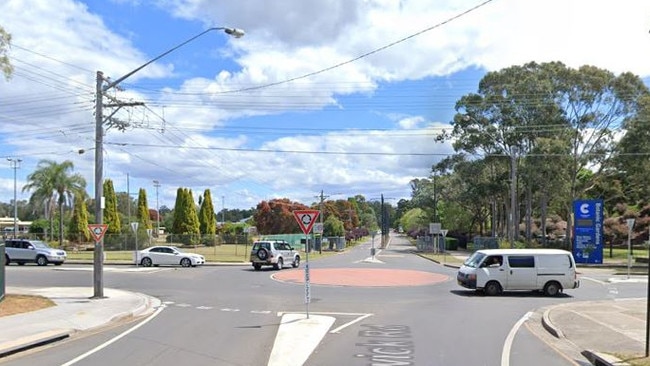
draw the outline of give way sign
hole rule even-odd
[[[304,234],[309,234],[319,215],[321,211],[315,210],[297,210],[293,212],[294,216]]]

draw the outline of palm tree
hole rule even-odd
[[[34,214],[38,209],[43,209],[46,221],[47,219],[50,225],[49,232],[49,240],[52,241],[53,229],[53,223],[55,204],[54,187],[44,169],[39,169],[27,177],[31,182],[23,187],[22,191],[34,190],[34,191],[30,198],[30,204],[34,209]]]
[[[35,190],[29,201],[38,202],[53,202],[56,200],[59,211],[59,245],[63,246],[63,208],[66,203],[71,204],[73,197],[77,194],[82,195],[85,193],[86,181],[80,174],[70,174],[74,168],[73,162],[67,160],[60,164],[54,161],[45,159],[39,162],[36,170],[27,177],[29,183],[23,187],[23,191],[28,190]]]

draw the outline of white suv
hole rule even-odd
[[[50,263],[57,265],[62,265],[68,256],[64,250],[51,248],[45,242],[38,240],[16,239],[9,239],[5,241],[5,265],[14,262],[20,265],[22,265],[28,262],[33,262],[40,266],[44,266]]]
[[[250,260],[255,270],[260,270],[263,265],[272,265],[274,269],[279,270],[283,268],[285,263],[291,263],[292,267],[295,268],[299,267],[300,261],[300,254],[292,248],[289,243],[282,241],[266,240],[264,241],[258,241],[254,242],[250,255]]]

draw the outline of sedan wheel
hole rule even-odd
[[[152,258],[146,257],[144,258],[143,258],[141,262],[142,266],[147,267],[151,267],[153,263],[151,259]]]
[[[191,266],[191,260],[188,258],[183,258],[180,262],[180,264],[181,266],[186,268]]]

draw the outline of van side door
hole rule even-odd
[[[503,289],[507,288],[508,277],[506,273],[506,267],[503,262],[503,255],[491,255],[484,258],[476,272],[477,280],[476,286],[479,288],[483,288],[488,281],[495,280],[500,284]]]
[[[533,290],[537,289],[537,272],[534,255],[507,255],[507,275],[508,279],[507,284],[507,290]]]

